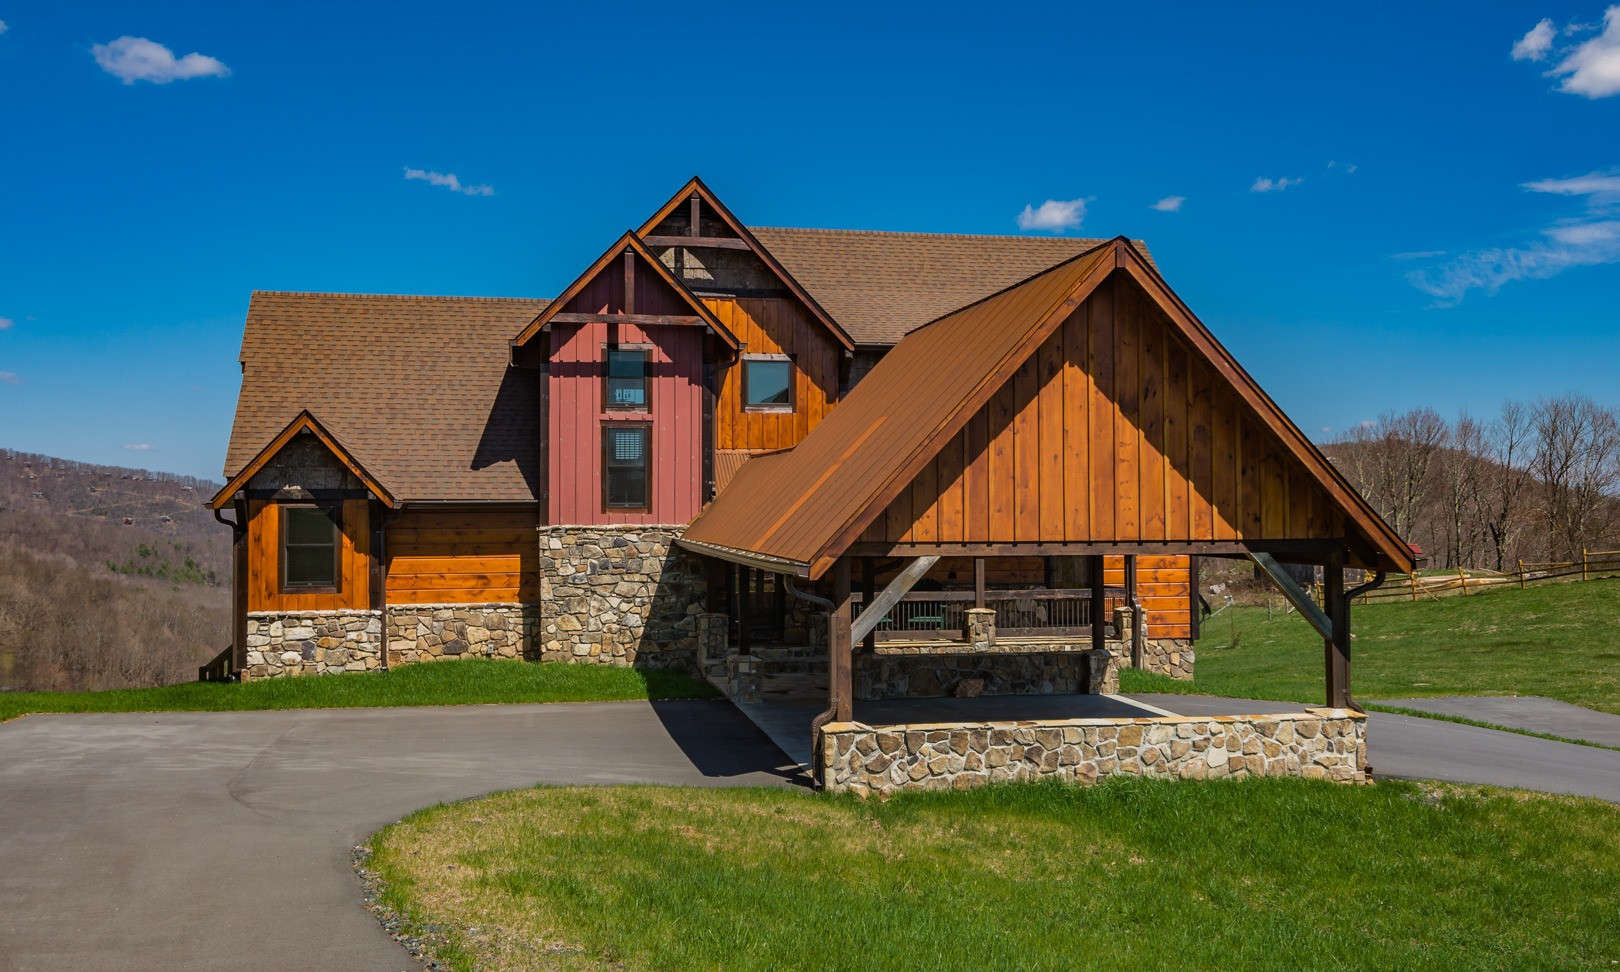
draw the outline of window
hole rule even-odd
[[[650,398],[649,393],[650,349],[643,347],[609,347],[605,350],[606,376],[604,391],[604,409],[615,410],[648,411]]]
[[[284,505],[281,510],[282,572],[282,590],[292,592],[335,592],[338,586],[339,528],[337,508],[308,505]]]
[[[624,424],[616,423],[603,427],[603,481],[604,507],[609,510],[632,511],[649,511],[650,426],[645,424]]]
[[[785,355],[744,355],[742,361],[742,392],[744,409],[750,411],[792,411],[794,407],[793,396],[793,362]]]

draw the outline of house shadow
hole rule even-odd
[[[541,475],[535,418],[538,413],[538,393],[537,380],[533,371],[508,366],[488,408],[485,423],[470,464],[472,470],[480,470],[504,462],[514,462],[532,496],[538,497],[541,493]]]
[[[812,782],[795,761],[791,759],[739,710],[726,699],[704,700],[655,700],[650,704],[666,732],[696,769],[707,778],[731,779],[757,776],[759,784],[767,784],[772,778],[808,788]]]

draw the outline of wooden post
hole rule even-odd
[[[876,561],[872,558],[862,558],[862,608],[863,612],[871,608],[875,599],[876,577]],[[875,652],[876,634],[875,625],[863,638],[863,649],[868,652]]]
[[[1416,577],[1416,572],[1415,567],[1409,576],[1411,587],[1412,597],[1412,601],[1415,602],[1418,600],[1418,587]]]
[[[986,607],[986,568],[985,557],[974,557],[974,583],[975,599],[974,604],[975,608],[982,609]]]
[[[1524,590],[1526,585],[1525,569],[1523,561],[1521,557],[1518,561],[1518,571],[1521,590]]]
[[[1466,574],[1463,567],[1459,565],[1458,570],[1462,593],[1466,597],[1468,593],[1466,580],[1467,582]]]
[[[1588,573],[1588,550],[1583,546],[1582,555],[1582,580],[1586,582],[1589,578]]]
[[[1137,557],[1133,554],[1126,554],[1123,559],[1124,581],[1126,592],[1126,605],[1132,612],[1132,639],[1130,645],[1130,655],[1132,667],[1137,668],[1142,667],[1143,661],[1139,647],[1141,640],[1137,635],[1143,623],[1143,619],[1137,613]]]
[[[833,721],[847,722],[852,720],[852,644],[851,640],[852,610],[850,561],[847,557],[840,557],[832,569],[832,597],[833,609],[828,616],[829,686],[829,708],[833,713]]]
[[[751,641],[750,592],[752,568],[737,567],[735,575],[736,581],[737,612],[738,630],[737,651],[739,655],[751,655]]]
[[[246,669],[246,628],[248,604],[249,564],[248,542],[249,504],[246,500],[237,500],[233,503],[235,516],[232,544],[232,596],[233,610],[232,643],[233,650],[232,669],[239,673]]]
[[[1106,611],[1106,593],[1104,579],[1104,558],[1099,555],[1087,556],[1090,583],[1091,645],[1093,650],[1100,651],[1106,650],[1105,615]]]
[[[1324,573],[1324,597],[1333,635],[1324,639],[1326,686],[1326,705],[1335,708],[1348,708],[1351,702],[1350,689],[1350,650],[1349,605],[1344,595],[1344,554],[1336,550],[1328,559]]]

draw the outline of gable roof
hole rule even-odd
[[[731,559],[742,557],[818,579],[897,495],[1095,288],[1117,270],[1125,269],[1164,310],[1197,352],[1201,352],[1341,507],[1380,559],[1398,569],[1410,569],[1411,551],[1348,484],[1169,289],[1129,242],[1121,238],[1089,250],[1018,284],[912,331],[798,446],[777,461],[744,463],[730,486],[689,527],[678,542],[692,549]]]
[[[735,349],[740,347],[740,342],[726,326],[682,284],[676,280],[665,265],[651,253],[633,232],[627,231],[595,261],[558,297],[549,303],[510,343],[515,347],[525,344],[549,325],[553,317],[564,308],[620,255],[627,250],[631,251],[688,305],[697,317],[730,347]]]
[[[1103,239],[977,235],[770,227],[751,227],[755,236],[862,345],[894,345],[910,330],[1107,242]],[[1146,257],[1146,244],[1139,240],[1132,243]]]
[[[523,299],[255,292],[250,301],[241,351],[242,383],[223,472],[230,481],[305,409],[319,415],[321,425],[399,501],[534,502],[538,494],[537,388],[534,372],[510,367],[508,340],[547,307],[547,301]]]
[[[728,226],[805,306],[816,319],[847,349],[853,349],[855,341],[838,321],[828,313],[805,288],[755,236],[753,232],[732,214],[699,177],[694,176],[646,221],[636,235],[646,235],[677,208],[696,194]]]
[[[210,505],[217,509],[227,505],[235,493],[242,488],[297,435],[304,432],[311,433],[353,474],[375,495],[389,506],[396,507],[398,503],[391,491],[377,481],[354,457],[352,453],[307,410],[301,410],[294,419],[234,476],[229,479],[210,501]]]

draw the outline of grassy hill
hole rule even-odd
[[[92,465],[0,449],[0,691],[98,689],[165,684],[195,678],[196,666],[216,654],[229,640],[229,532],[201,505],[218,486],[205,480],[134,469]]]
[[[1620,715],[1620,578],[1546,585],[1520,590],[1511,588],[1435,601],[1393,601],[1353,606],[1352,689],[1358,699],[1469,694],[1542,695]],[[1259,607],[1232,607],[1206,622],[1197,646],[1196,680],[1184,684],[1127,671],[1125,691],[1176,691],[1316,702],[1324,698],[1322,640],[1301,617]]]

